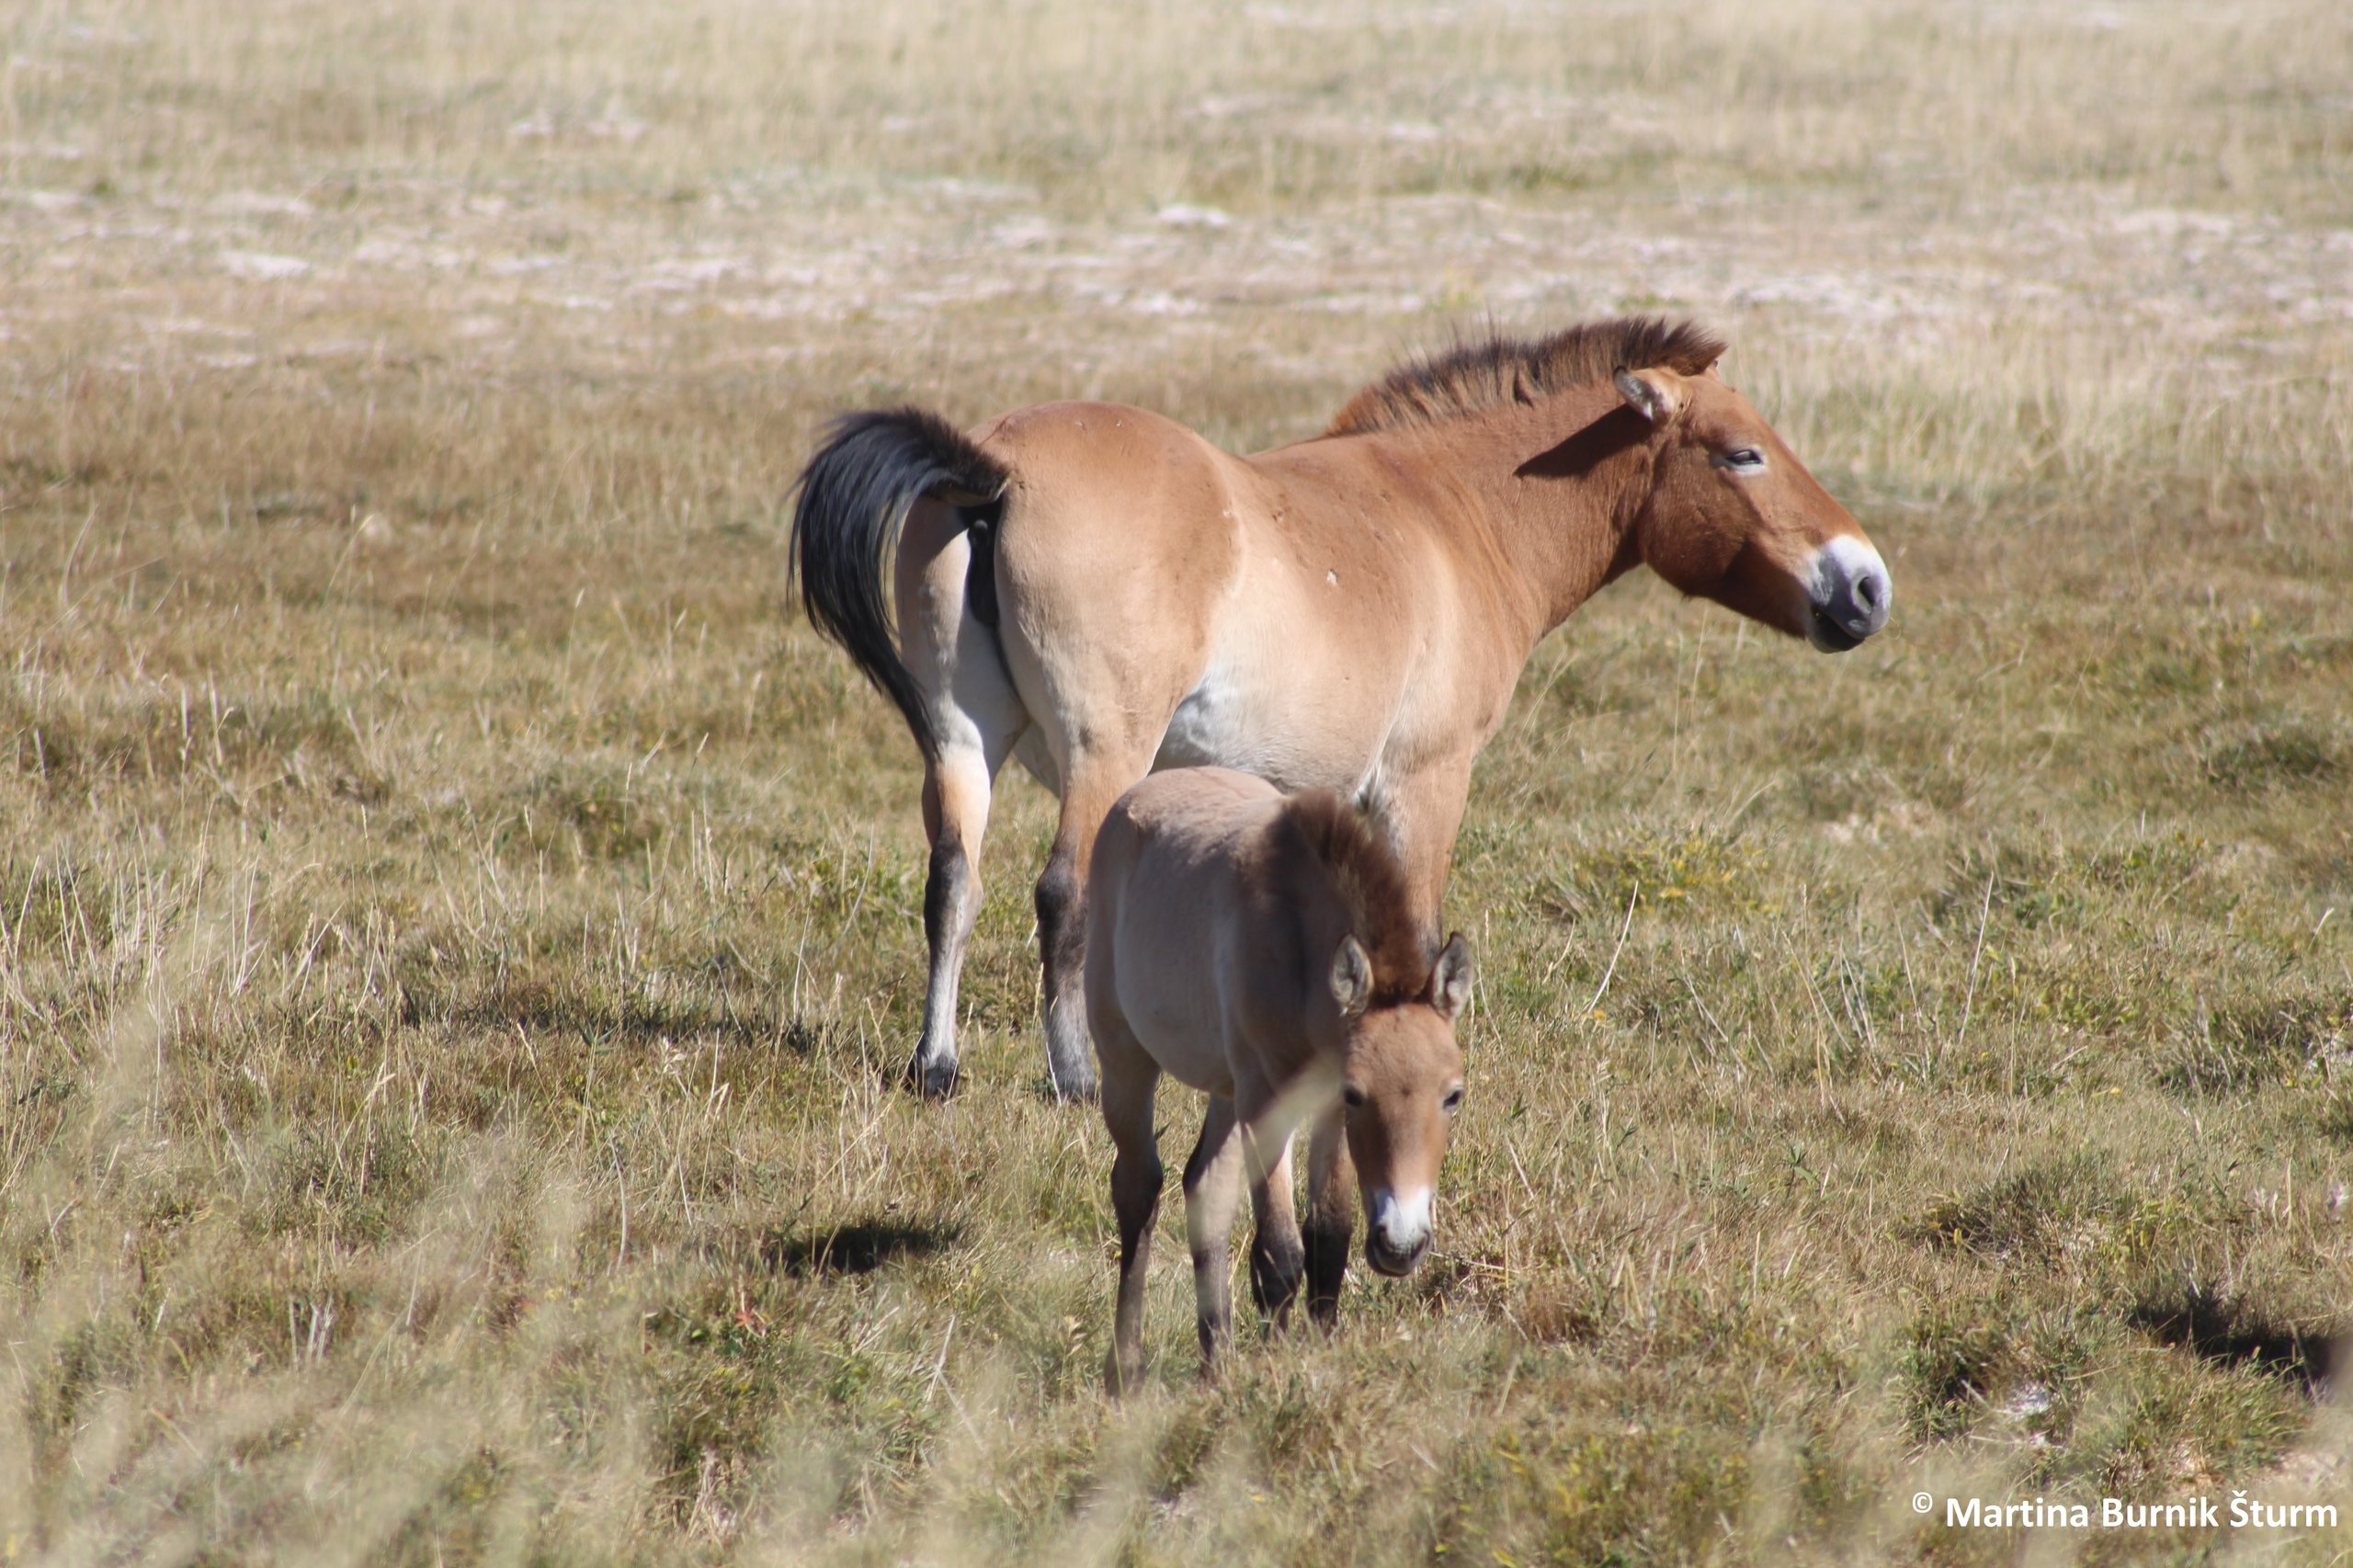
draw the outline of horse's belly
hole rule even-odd
[[[1120,1015],[1136,1040],[1169,1076],[1198,1089],[1218,1094],[1232,1093],[1231,1069],[1226,1053],[1222,1012],[1216,979],[1181,937],[1154,941],[1133,929],[1120,932],[1115,992]]]
[[[1183,699],[1168,722],[1154,764],[1154,770],[1198,766],[1225,766],[1256,773],[1242,757],[1247,753],[1251,738],[1244,694],[1229,672],[1212,667]]]
[[[1233,1092],[1232,1072],[1221,1020],[1214,1011],[1179,1004],[1172,997],[1166,1006],[1124,1005],[1122,1010],[1139,1042],[1169,1076],[1185,1085],[1208,1093],[1230,1096]]]

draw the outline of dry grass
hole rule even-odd
[[[2353,1535],[1949,1532],[1909,1495],[2348,1498],[2345,1417],[2318,1378],[2347,1321],[2353,1162],[2353,21],[2327,4],[2205,6],[1085,7],[1056,0],[945,19],[903,6],[11,6],[0,86],[0,1561],[2016,1561],[2341,1560]],[[920,855],[912,745],[786,605],[779,517],[811,429],[840,405],[914,394],[962,416],[1074,392],[1147,402],[1244,448],[1307,433],[1392,355],[1491,316],[1518,328],[1624,307],[1698,311],[1735,336],[1730,366],[1890,553],[1902,601],[1883,644],[1828,661],[1630,583],[1541,651],[1476,786],[1453,901],[1485,964],[1439,1254],[1413,1282],[1352,1285],[1342,1336],[1251,1350],[1223,1391],[1195,1390],[1182,1247],[1164,1245],[1150,1328],[1158,1387],[1117,1411],[1096,1393],[1112,1280],[1101,1129],[1040,1096],[1027,895],[1050,817],[1035,788],[1006,789],[969,983],[968,1092],[940,1111],[889,1087],[918,1014]]]

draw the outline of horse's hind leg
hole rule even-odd
[[[933,739],[923,790],[923,815],[931,848],[923,914],[930,962],[921,1039],[908,1070],[909,1081],[930,1097],[947,1095],[957,1079],[956,1016],[961,971],[972,927],[983,900],[978,864],[996,774],[1029,722],[1005,668],[995,631],[971,612],[965,576],[974,564],[971,536],[951,508],[927,501],[915,507],[905,528],[898,566],[898,608],[904,661],[924,693]]]
[[[1086,927],[1086,888],[1097,833],[1117,798],[1148,773],[1152,759],[1149,747],[1139,746],[1128,753],[1094,751],[1073,757],[1064,763],[1060,820],[1055,841],[1035,894],[1043,972],[1043,1020],[1049,1072],[1055,1094],[1065,1099],[1092,1097],[1097,1088],[1083,996]]]
[[[988,816],[995,765],[1002,758],[979,746],[944,751],[928,765],[923,792],[925,826],[931,845],[923,917],[930,961],[922,1032],[907,1074],[910,1083],[928,1097],[944,1096],[953,1089],[960,1068],[955,1037],[961,970],[983,895],[977,863]]]

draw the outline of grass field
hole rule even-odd
[[[916,4],[37,4],[0,2],[0,1563],[311,1562],[2343,1562],[2353,1549],[2346,1372],[2353,1305],[2353,15],[2336,4],[1459,6],[1027,4],[945,18]],[[892,1086],[921,1007],[916,754],[892,710],[799,621],[782,574],[789,482],[830,412],[914,397],[967,421],[1047,395],[1139,401],[1243,449],[1302,437],[1402,352],[1629,309],[1695,313],[1733,336],[1727,369],[1872,533],[1896,574],[1894,625],[1835,660],[1629,580],[1540,649],[1477,779],[1450,899],[1483,964],[1436,1256],[1408,1282],[1351,1280],[1339,1336],[1245,1347],[1223,1388],[1198,1388],[1178,1205],[1165,1205],[1142,1398],[1101,1400],[1114,1255],[1100,1122],[1044,1096],[1029,905],[1051,802],[1026,781],[1002,790],[969,979],[965,1091],[942,1109]],[[2337,1503],[2334,1529],[1952,1529],[1942,1499],[2169,1502]],[[1179,1160],[1198,1108],[1168,1096],[1165,1152]]]

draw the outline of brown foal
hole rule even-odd
[[[1187,768],[1154,775],[1121,796],[1103,824],[1090,873],[1085,1000],[1101,1067],[1101,1108],[1117,1150],[1111,1184],[1122,1249],[1108,1385],[1114,1394],[1134,1386],[1142,1368],[1142,1310],[1152,1230],[1163,1185],[1153,1110],[1163,1073],[1210,1095],[1202,1132],[1183,1175],[1204,1376],[1213,1376],[1231,1336],[1229,1239],[1241,1184],[1249,1186],[1256,1221],[1250,1275],[1260,1311],[1280,1326],[1307,1272],[1312,1313],[1330,1324],[1345,1273],[1345,1251],[1319,1253],[1310,1272],[1291,1199],[1290,1148],[1298,1127],[1313,1117],[1310,1187],[1327,1183],[1345,1146],[1358,1178],[1368,1218],[1366,1259],[1377,1272],[1398,1277],[1415,1267],[1431,1240],[1436,1177],[1464,1085],[1454,1023],[1472,983],[1470,953],[1459,934],[1434,953],[1410,901],[1402,863],[1342,800],[1326,790],[1287,798],[1263,780],[1224,768]]]

